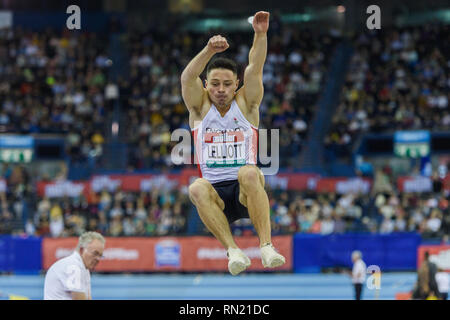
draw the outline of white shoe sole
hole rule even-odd
[[[245,270],[248,266],[249,265],[242,263],[244,262],[239,261],[235,260],[237,261],[230,261],[228,265],[229,272],[234,276],[237,275]]]
[[[241,260],[239,260],[229,261],[228,267],[229,271],[232,275],[236,275],[240,273],[246,269],[251,265],[251,261],[246,255],[242,253],[242,257],[244,258],[245,262],[244,262]]]
[[[275,257],[268,263],[267,264],[264,260],[263,262],[263,266],[266,268],[275,268],[281,266],[285,263],[285,259],[281,257]]]

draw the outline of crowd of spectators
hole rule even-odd
[[[376,30],[364,32],[355,37],[353,44],[355,50],[352,58],[339,104],[336,112],[333,116],[331,129],[324,141],[326,147],[336,158],[348,158],[358,137],[367,132],[378,133],[391,133],[397,130],[449,130],[450,124],[449,90],[450,86],[450,66],[448,58],[450,35],[449,25],[435,25]]]
[[[129,143],[134,147],[130,149],[129,166],[134,169],[170,167],[174,165],[170,158],[170,151],[177,142],[171,142],[171,133],[178,128],[190,130],[188,123],[188,113],[181,96],[180,77],[181,73],[190,60],[207,44],[209,37],[216,33],[198,34],[191,32],[179,32],[168,38],[166,33],[159,30],[150,30],[144,33],[132,33],[128,35],[129,81],[121,83],[121,90],[128,98],[122,101],[123,108],[127,114],[127,124],[126,136]],[[273,129],[280,129],[280,153],[284,155],[281,160],[281,166],[299,166],[298,156],[307,134],[308,126],[313,115],[318,96],[326,75],[328,64],[337,40],[334,36],[313,33],[309,31],[281,25],[278,33],[269,33],[268,51],[263,74],[263,80],[265,92],[260,108],[260,128]],[[226,32],[216,31],[227,38],[230,46],[222,55],[235,60],[240,68],[238,78],[243,80],[243,73],[248,62],[248,54],[253,41],[253,32]],[[200,78],[205,79],[204,73]]]
[[[433,188],[429,192],[415,193],[400,191],[396,188],[389,170],[378,169],[372,188],[368,193],[346,193],[285,190],[266,186],[270,201],[270,212],[273,234],[314,233],[323,235],[350,232],[388,233],[399,232],[417,232],[424,238],[438,239],[450,235],[450,192],[446,191],[440,178],[433,182]],[[15,231],[33,235],[56,237],[78,236],[86,230],[99,232],[106,236],[171,236],[192,234],[208,234],[189,199],[186,188],[165,189],[156,187],[147,192],[125,192],[120,189],[113,191],[104,190],[85,196],[57,198],[36,197],[34,202],[28,199],[27,204],[29,208],[25,225],[18,223]],[[24,190],[26,175],[21,167],[14,167],[8,179],[9,191],[0,193],[1,205],[2,233],[11,233],[13,217],[22,216],[23,206],[20,190]],[[243,219],[231,225],[234,235],[256,234],[249,219]],[[196,219],[199,228],[188,230],[189,219]]]
[[[108,102],[105,96],[105,89],[108,84],[108,68],[110,64],[106,52],[108,43],[107,36],[95,33],[63,31],[59,32],[49,29],[44,32],[29,31],[18,28],[6,28],[0,30],[0,133],[37,134],[64,134],[67,141],[67,153],[72,161],[78,162],[84,161],[89,157],[100,155],[105,138],[103,127],[106,117]]]
[[[170,189],[155,186],[150,191],[134,192],[123,191],[119,188],[114,191],[105,190],[75,197],[51,198],[38,196],[32,185],[29,174],[23,166],[4,166],[2,172],[4,184],[0,184],[0,233],[25,233],[31,235],[58,237],[78,236],[85,231],[97,231],[106,236],[172,236],[193,234],[208,234],[190,201],[185,187],[177,187]],[[398,190],[390,169],[377,169],[372,188],[366,193],[348,193],[284,190],[266,185],[270,202],[270,212],[273,234],[292,234],[298,232],[306,233],[331,234],[350,232],[390,233],[397,232],[417,232],[424,238],[441,238],[450,235],[450,193],[443,183],[443,178],[433,179],[433,188],[429,192],[413,193]],[[242,219],[232,225],[232,230],[235,235],[256,234],[249,219]],[[196,219],[197,226],[188,230],[188,224],[192,224],[191,219]]]
[[[418,193],[401,192],[395,186],[389,173],[379,169],[370,193],[351,193],[341,194],[334,192],[321,193],[309,191],[305,192],[299,192],[283,190],[270,190],[269,194],[271,213],[271,218],[274,234],[288,234],[296,232],[327,234],[351,232],[365,232],[386,234],[396,232],[417,232],[424,238],[438,239],[450,236],[450,192],[444,190],[441,178],[433,184],[433,188],[430,192]],[[249,225],[244,221],[241,226]],[[242,231],[241,227],[236,229]]]
[[[51,198],[43,197],[38,201],[34,218],[28,220],[25,227],[26,233],[44,236],[59,237],[78,236],[85,231],[96,231],[106,236],[116,237],[121,236],[152,236],[181,235],[186,233],[186,224],[189,201],[186,195],[177,190],[169,191],[155,189],[149,192],[126,192],[118,190],[112,192],[105,190],[91,195],[88,199],[82,195],[77,197]]]
[[[104,144],[107,138],[108,120],[112,112],[113,101],[108,96],[108,86],[112,84],[107,76],[112,62],[108,54],[108,34],[47,30],[43,32],[36,32],[15,28],[0,29],[0,133],[39,134],[65,134],[67,155],[72,162],[78,163],[104,155]],[[171,167],[170,151],[177,142],[170,141],[171,133],[180,128],[189,130],[188,114],[181,97],[180,74],[189,61],[205,46],[210,35],[190,32],[181,32],[167,38],[167,28],[156,27],[144,32],[129,31],[127,45],[121,49],[127,53],[128,59],[119,63],[128,63],[129,74],[121,74],[118,80],[121,108],[125,130],[121,132],[121,139],[129,145],[128,168],[132,170]],[[279,32],[270,32],[269,45],[263,78],[265,93],[261,108],[261,128],[280,129],[280,151],[284,154],[282,166],[293,166],[301,150],[321,87],[336,40],[334,36],[314,34],[307,30],[301,31],[294,28],[280,26]],[[224,33],[231,45],[225,54],[236,61],[240,67],[239,78],[243,78],[253,34],[249,32]]]
[[[11,231],[19,229],[23,226],[21,219],[29,213],[33,214],[28,205],[28,200],[34,197],[33,196],[32,181],[28,170],[22,166],[11,166],[7,164],[4,164],[1,169],[0,192],[0,234],[10,233]]]

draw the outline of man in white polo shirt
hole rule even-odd
[[[449,274],[439,267],[437,272],[435,276],[436,281],[440,297],[443,301],[448,299],[448,294],[450,287],[450,278]]]
[[[48,270],[45,278],[44,291],[44,300],[92,300],[91,294],[90,271],[92,272],[102,257],[105,244],[105,240],[102,235],[96,232],[85,232],[79,238],[78,244],[75,251],[69,256],[61,259],[54,263]]]

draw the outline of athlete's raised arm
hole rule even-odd
[[[253,43],[249,53],[249,63],[245,70],[244,75],[243,91],[246,102],[247,108],[251,109],[259,106],[263,98],[264,90],[262,78],[263,76],[263,69],[267,53],[267,32],[269,25],[269,12],[259,11],[254,16],[252,24],[255,33]]]
[[[210,38],[207,45],[192,59],[183,71],[181,75],[182,97],[189,111],[195,110],[198,111],[201,107],[205,91],[201,79],[199,77],[212,57],[217,53],[225,51],[229,46],[227,41],[224,37],[217,35]]]

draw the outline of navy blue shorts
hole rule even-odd
[[[227,181],[222,181],[217,183],[211,184],[217,192],[219,196],[223,201],[225,205],[224,213],[227,219],[230,224],[239,219],[244,218],[249,218],[248,209],[240,203],[239,198],[240,189],[238,180],[231,180]]]

